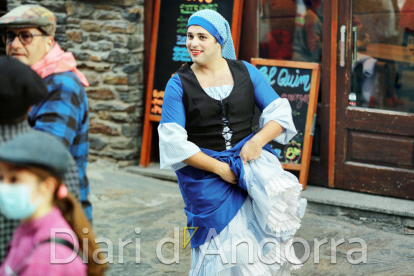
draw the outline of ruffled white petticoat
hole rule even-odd
[[[306,199],[301,199],[300,194],[302,187],[295,176],[288,172],[284,171],[277,157],[267,151],[263,151],[260,157],[244,166],[247,186],[249,195],[242,207],[232,220],[217,236],[213,230],[209,233],[214,237],[211,241],[191,250],[191,265],[190,276],[231,276],[239,276],[243,275],[254,276],[291,275],[290,270],[302,267],[296,256],[292,246],[293,236],[300,227],[300,220],[303,216],[306,208]]]

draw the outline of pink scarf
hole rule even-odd
[[[71,52],[64,52],[56,42],[54,47],[40,60],[34,64],[31,68],[39,74],[43,79],[50,75],[54,73],[59,73],[68,71],[72,71],[80,80],[85,87],[90,86],[84,74],[76,68],[76,60]]]

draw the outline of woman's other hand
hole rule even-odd
[[[222,179],[229,183],[234,184],[238,184],[238,180],[236,176],[232,170],[231,170],[229,165],[227,163],[221,162],[222,163],[218,172],[217,173]]]
[[[245,164],[249,161],[257,159],[260,157],[262,150],[262,143],[259,142],[254,139],[255,137],[252,138],[252,139],[245,143],[240,153],[240,157],[242,158],[244,164]]]

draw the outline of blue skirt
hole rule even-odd
[[[243,205],[236,215],[224,229],[218,234],[211,233],[212,239],[205,243],[192,249],[191,256],[191,265],[190,276],[209,276],[216,275],[220,276],[241,275],[252,276],[290,275],[290,270],[300,268],[301,264],[295,255],[292,244],[294,234],[300,227],[300,220],[303,216],[306,208],[306,200],[301,198],[300,193],[302,186],[294,175],[288,172],[284,171],[277,157],[269,152],[263,150],[261,156],[257,159],[249,162],[244,167],[244,177],[247,187],[248,195]]]

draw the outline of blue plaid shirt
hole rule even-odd
[[[88,160],[89,144],[88,139],[89,125],[88,106],[87,95],[82,84],[76,75],[69,70],[68,72],[56,73],[49,76],[44,79],[47,85],[49,93],[46,99],[38,105],[34,106],[29,114],[29,123],[35,129],[50,133],[60,138],[68,148],[75,160],[78,168],[80,181],[80,198],[85,212],[90,221],[92,218],[92,207],[87,198],[90,191],[88,180],[86,175],[86,171]]]

